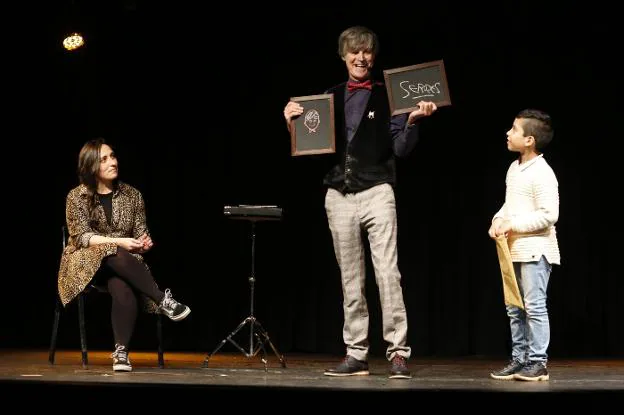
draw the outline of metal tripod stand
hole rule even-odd
[[[250,315],[243,320],[229,335],[222,340],[219,344],[204,360],[202,367],[207,368],[211,357],[217,353],[228,341],[236,347],[247,358],[255,357],[260,352],[262,352],[261,359],[264,364],[265,371],[268,371],[267,356],[265,345],[268,344],[276,356],[279,360],[282,367],[286,367],[284,356],[278,351],[271,341],[267,332],[254,315],[255,270],[255,238],[256,240],[255,226],[257,221],[267,219],[255,217],[246,217],[241,219],[251,220],[251,273],[249,278],[250,292]],[[248,324],[249,324],[249,349],[247,351],[232,338]]]

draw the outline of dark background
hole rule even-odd
[[[346,79],[345,66],[337,54],[337,37],[344,28],[358,23],[372,28],[380,36],[381,50],[376,63],[376,78],[382,79],[382,70],[444,59],[453,106],[443,108],[422,123],[421,140],[412,154],[398,164],[399,260],[409,321],[409,340],[414,356],[507,356],[509,337],[495,246],[486,234],[491,218],[503,202],[505,171],[515,155],[507,151],[505,134],[519,110],[532,106],[551,112],[557,133],[544,154],[559,178],[561,203],[558,233],[563,265],[554,267],[549,290],[552,357],[624,356],[624,341],[621,306],[624,301],[620,251],[621,179],[619,144],[621,137],[620,66],[621,36],[614,8],[597,3],[546,7],[542,3],[502,1],[492,5],[385,1],[376,4],[345,2],[280,5],[235,3],[209,6],[189,2],[107,1],[62,1],[25,12],[22,36],[29,41],[19,54],[5,54],[18,73],[5,82],[15,95],[6,129],[4,216],[5,222],[3,309],[5,313],[0,348],[46,348],[50,338],[66,193],[78,183],[75,173],[79,149],[87,139],[103,135],[117,148],[122,179],[143,191],[155,248],[146,256],[159,283],[192,308],[191,318],[181,323],[165,322],[166,349],[209,352],[249,313],[250,223],[223,218],[224,204],[278,204],[286,210],[284,220],[257,225],[256,314],[281,352],[343,353],[341,287],[323,207],[324,193],[321,182],[331,156],[292,157],[281,110],[291,96],[315,95]],[[89,348],[113,348],[107,297],[94,298],[87,304]],[[377,290],[371,274],[368,282],[372,354],[384,355]],[[61,322],[59,348],[79,348],[75,304]],[[156,343],[150,318],[142,315],[132,346],[136,349],[153,349]],[[73,25],[85,34],[87,47],[69,54],[60,42]]]

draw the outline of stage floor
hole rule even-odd
[[[259,356],[248,358],[241,353],[218,353],[211,357],[207,368],[202,367],[206,354],[165,352],[165,369],[157,368],[157,353],[132,352],[130,356],[134,371],[127,373],[112,372],[110,351],[90,351],[88,369],[81,368],[80,351],[58,351],[54,365],[48,364],[48,351],[0,350],[0,383],[4,392],[12,388],[25,391],[108,388],[122,389],[129,386],[134,392],[143,391],[152,396],[159,391],[183,393],[188,399],[198,392],[204,397],[209,390],[217,392],[212,398],[236,399],[236,404],[244,404],[246,394],[260,394],[268,398],[279,395],[280,399],[290,393],[316,394],[320,397],[352,392],[364,392],[360,396],[371,397],[383,393],[407,393],[421,396],[432,396],[438,400],[449,395],[481,397],[485,394],[502,397],[511,394],[520,394],[543,397],[547,396],[610,397],[624,398],[624,359],[600,360],[562,360],[552,359],[549,363],[550,380],[540,382],[500,381],[489,379],[489,372],[504,365],[506,361],[476,358],[438,359],[411,358],[410,365],[413,379],[388,379],[389,363],[381,357],[369,360],[370,375],[339,378],[324,376],[324,370],[337,364],[342,357],[300,354],[286,355],[286,368],[281,367],[276,355],[268,355],[267,371]],[[437,404],[458,404],[451,400]]]

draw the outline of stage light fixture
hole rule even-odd
[[[69,51],[73,51],[83,46],[85,42],[83,36],[79,33],[75,32],[67,36],[63,41],[63,45],[65,49]]]

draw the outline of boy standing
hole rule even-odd
[[[548,380],[547,359],[550,331],[547,307],[547,287],[553,264],[560,264],[560,256],[555,228],[559,213],[558,182],[554,173],[540,151],[552,140],[553,130],[550,115],[538,110],[526,109],[517,114],[511,129],[507,133],[507,146],[510,151],[519,152],[519,157],[509,167],[506,178],[506,196],[502,208],[495,214],[488,232],[491,238],[506,236],[514,265],[514,269],[525,309],[509,305],[506,310],[510,320],[512,347],[511,361],[506,367],[490,374],[492,378],[502,380],[516,379],[530,381]]]

